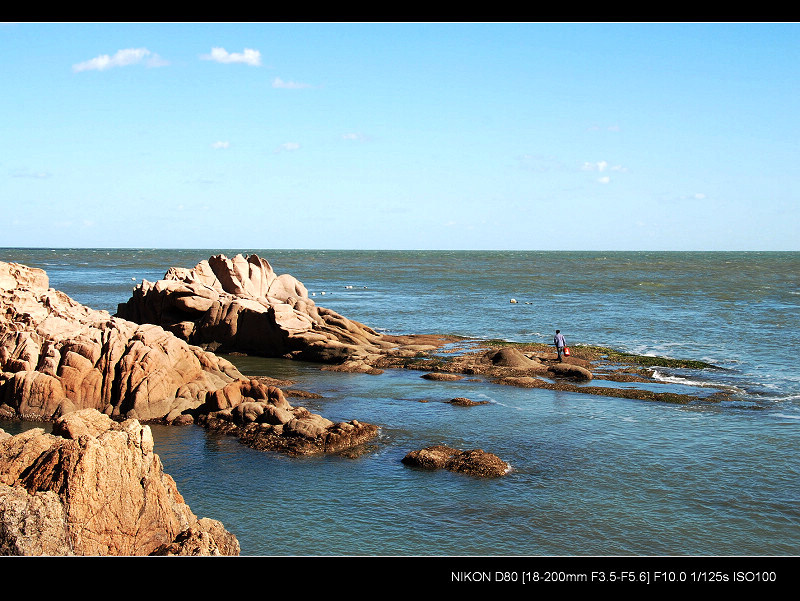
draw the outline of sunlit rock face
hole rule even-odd
[[[230,362],[181,339],[157,325],[136,323],[81,305],[62,292],[50,288],[47,276],[43,270],[12,263],[0,262],[0,416],[47,421],[79,409],[92,408],[116,419],[133,418],[148,421],[178,415],[205,402],[206,394],[243,377]]]
[[[383,337],[368,327],[315,304],[304,285],[291,275],[277,275],[267,260],[253,254],[246,257],[240,254],[231,259],[223,255],[215,255],[190,269],[171,267],[162,279],[154,283],[145,281],[135,287],[131,299],[119,305],[117,316],[139,323],[150,323],[162,326],[185,340],[209,350],[224,352],[235,351],[274,357],[281,356],[334,363],[361,358],[393,348],[396,343]]]

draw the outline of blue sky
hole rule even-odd
[[[9,23],[0,25],[2,56],[0,107],[0,205],[6,222],[0,246],[83,247],[629,250],[799,250],[800,25],[789,23]]]

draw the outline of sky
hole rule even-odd
[[[72,23],[13,22],[0,24],[0,136],[0,203],[4,224],[0,247],[240,248],[582,250],[800,250],[800,25],[793,23],[523,23],[512,22]]]

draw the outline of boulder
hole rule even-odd
[[[568,363],[555,363],[548,366],[547,371],[554,375],[554,376],[588,381],[592,379],[593,375],[589,370],[582,366]]]
[[[118,306],[117,316],[141,324],[147,323],[159,325],[191,343],[206,349],[222,352],[241,352],[274,357],[282,356],[328,363],[343,363],[396,347],[396,343],[362,324],[348,319],[331,310],[316,305],[303,284],[289,274],[277,275],[267,260],[253,254],[246,257],[240,254],[231,259],[221,254],[200,262],[192,269],[172,267],[165,274],[164,278],[154,283],[144,281],[136,286],[129,301]]]
[[[504,475],[510,470],[510,466],[495,455],[479,449],[463,451],[443,445],[436,445],[416,451],[409,452],[402,460],[403,464],[428,469],[442,469],[474,476],[485,477],[496,477]]]
[[[491,363],[493,365],[501,367],[508,367],[516,369],[538,369],[543,367],[539,362],[528,358],[522,352],[515,348],[511,347],[507,347],[496,350],[491,350],[486,352],[483,357],[484,361]]]
[[[239,541],[219,522],[208,518],[198,519],[180,495],[173,479],[164,472],[160,459],[154,452],[151,430],[134,419],[118,423],[93,409],[82,409],[60,418],[54,424],[52,435],[40,429],[29,430],[16,436],[9,436],[0,430],[0,555],[122,555],[127,556],[160,554],[239,555]]]

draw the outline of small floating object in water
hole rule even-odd
[[[512,298],[511,300],[510,298],[510,303],[512,304],[516,304],[518,301],[516,299]]]

